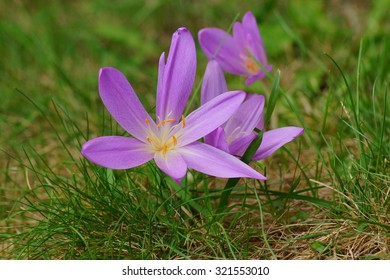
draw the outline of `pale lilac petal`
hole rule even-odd
[[[244,60],[248,60],[252,61],[257,60],[257,61],[253,63],[258,63],[262,64],[258,55],[259,53],[259,49],[261,46],[253,43],[253,39],[251,34],[250,33],[241,23],[237,22],[236,22],[233,27],[233,37],[239,50],[240,54],[242,58],[242,64],[245,66],[247,62]],[[253,75],[253,70],[246,68],[246,74],[249,75]]]
[[[154,159],[158,167],[164,172],[172,178],[178,182],[179,180],[185,176],[187,169],[187,164],[179,153],[175,151],[169,151],[164,155],[160,152],[155,153]]]
[[[104,167],[114,169],[129,169],[143,164],[153,159],[154,153],[148,150],[146,144],[134,138],[118,136],[105,136],[93,139],[83,144],[81,153],[84,157],[93,162]]]
[[[160,70],[163,69],[163,76],[162,81],[158,83],[160,87],[156,102],[156,108],[157,116],[162,120],[170,118],[179,122],[190,93],[192,89],[196,72],[196,55],[195,44],[192,35],[187,29],[182,27],[177,30],[173,35],[167,61],[165,67],[162,66],[163,63],[160,58]]]
[[[209,101],[218,95],[228,91],[226,81],[222,70],[218,63],[214,58],[208,62],[203,79],[201,91],[201,103],[202,105]]]
[[[284,127],[264,132],[262,142],[258,150],[254,155],[253,160],[260,160],[267,157],[284,145],[303,133],[305,129],[298,127]]]
[[[262,65],[266,65],[267,63],[267,59],[264,46],[256,20],[254,16],[251,12],[247,12],[244,16],[242,21],[242,25],[248,35],[247,36],[246,42],[247,42],[251,49],[253,54],[256,58]]]
[[[248,51],[252,51],[252,49],[248,45],[247,40],[247,36],[246,31],[240,22],[235,22],[233,26],[233,38],[236,44],[238,50],[241,56],[243,57],[248,55]]]
[[[177,137],[179,146],[183,146],[199,139],[208,134],[227,121],[238,108],[245,98],[245,93],[241,91],[230,91],[232,92],[227,92],[220,95],[203,105],[185,118],[185,126],[178,131]]]
[[[262,70],[258,70],[260,71],[255,74],[251,75],[246,79],[245,84],[248,86],[252,84],[257,80],[262,80],[266,75],[264,71]],[[272,69],[272,65],[267,64],[264,68],[267,71],[265,72],[270,72]]]
[[[214,176],[224,178],[231,178],[244,177],[255,178],[261,180],[266,180],[266,177],[265,177],[235,157],[216,148],[200,142],[195,142],[184,147],[180,148],[180,152],[188,166],[188,167],[203,173]]]
[[[163,89],[163,82],[165,66],[165,53],[163,52],[160,57],[159,61],[158,72],[158,78],[157,89],[156,100],[163,100],[165,97],[162,95],[164,94]],[[161,114],[161,112],[163,108],[161,107],[162,103],[163,102],[158,102],[158,104],[156,104],[156,113],[157,115]]]
[[[264,45],[263,40],[261,37],[259,28],[257,25],[256,19],[252,13],[251,12],[247,12],[242,19],[242,24],[245,30],[250,34],[250,38],[248,38],[248,43],[253,51],[253,54],[262,65],[266,65],[267,63],[267,58]]]
[[[266,76],[266,72],[271,72],[272,66],[267,64],[267,60],[264,45],[262,40],[260,34],[255,18],[251,12],[247,12],[243,18],[243,23],[236,22],[233,27],[233,37],[241,56],[248,59],[253,60],[253,59],[258,60],[253,63],[259,63],[264,67],[265,71],[260,67],[260,69],[257,73],[253,74],[251,70],[247,69],[245,73],[249,76],[246,81],[246,85],[250,85],[257,80],[262,80]],[[244,63],[245,66],[245,60]]]
[[[144,142],[146,142],[146,134],[145,130],[146,124],[146,120],[148,120],[150,125],[154,125],[154,121],[150,117],[141,103],[130,84],[121,72],[114,68],[107,67],[101,69],[99,75],[99,90],[101,98],[106,108],[117,122],[128,132],[135,137]]]
[[[259,123],[262,117],[264,106],[264,96],[255,94],[248,94],[246,100],[242,103],[238,109],[227,122],[225,126],[225,131],[228,138],[230,142],[241,136],[249,135]]]
[[[249,146],[251,142],[255,139],[257,134],[255,133],[251,133],[251,134],[244,136],[240,137],[236,139],[231,143],[230,143],[228,147],[229,147],[230,154],[241,157]]]
[[[204,137],[205,143],[224,151],[228,153],[230,153],[229,148],[227,142],[226,135],[224,130],[222,127],[218,127],[217,129],[213,131],[209,134]]]
[[[258,123],[257,123],[255,128],[257,128],[259,130],[263,130],[264,128],[264,109],[260,116]]]
[[[226,32],[220,29],[216,28],[206,28],[199,31],[198,36],[200,45],[202,50],[209,59],[215,58],[218,62],[223,70],[228,72],[234,74],[242,75],[246,73],[246,70],[242,64],[242,60],[240,57],[239,49],[237,47],[236,43],[233,39],[233,37]]]

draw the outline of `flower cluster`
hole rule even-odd
[[[199,31],[199,41],[202,49],[210,60],[205,71],[201,94],[201,106],[186,116],[183,113],[194,83],[196,72],[196,52],[194,40],[190,32],[184,27],[178,29],[173,35],[167,60],[163,52],[159,61],[155,120],[150,116],[141,103],[132,87],[123,74],[114,68],[106,67],[101,69],[99,75],[99,94],[105,106],[112,116],[132,137],[118,136],[103,136],[88,141],[82,147],[82,155],[96,164],[113,169],[129,169],[153,160],[162,171],[179,183],[186,174],[188,168],[213,176],[225,178],[245,177],[266,180],[264,176],[239,159],[256,136],[255,128],[260,130],[264,129],[263,112],[265,96],[237,91],[228,91],[223,70],[235,74],[247,76],[246,85],[262,79],[272,67],[268,65],[263,43],[254,16],[249,12],[243,17],[243,23],[235,23],[232,36],[219,29],[207,28]],[[296,127],[285,127],[264,132],[261,144],[252,160],[261,160],[302,133],[304,129]]]

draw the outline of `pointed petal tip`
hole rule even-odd
[[[299,136],[303,134],[305,129],[301,127],[290,126],[286,126],[288,127],[283,127],[278,129],[285,129],[290,131],[290,137],[292,140]]]
[[[291,126],[283,127],[271,130],[265,132],[263,136],[263,140],[259,148],[256,152],[252,159],[256,161],[264,159],[272,154],[281,147],[290,142],[300,135],[304,133],[304,128]]]
[[[99,69],[99,75],[98,73],[99,81],[101,77],[105,71],[106,71],[107,67],[103,67]]]
[[[80,150],[81,155],[87,158],[88,158],[89,153],[88,153],[92,143],[93,143],[93,139],[92,139],[88,141],[83,144],[82,143],[81,152]]]
[[[82,156],[86,158],[86,155],[84,145],[86,144],[83,144],[81,148],[80,153]]]
[[[104,66],[106,67],[101,67],[99,70],[99,76],[104,73],[112,71],[120,71],[115,68],[110,66]]]
[[[244,101],[244,99],[245,99],[247,95],[246,92],[238,90],[236,91],[230,91],[226,93],[229,93],[231,95],[236,95],[241,98],[242,98],[242,101]]]
[[[248,11],[244,14],[243,19],[244,20],[246,18],[255,18],[253,13],[250,11]]]
[[[251,75],[246,79],[245,84],[248,86],[252,85],[254,82],[258,80],[260,81],[267,75],[261,70],[255,74]]]
[[[99,69],[99,81],[101,82],[102,79],[108,79],[109,76],[113,77],[114,75],[117,76],[122,76],[124,77],[123,73],[119,70],[115,68],[110,66],[106,66]]]
[[[183,32],[189,31],[186,27],[182,26],[183,27],[180,27],[176,30],[179,32],[185,31]]]
[[[162,64],[165,66],[165,61],[166,63],[165,58],[165,52],[162,52],[159,58],[159,65]]]
[[[253,169],[253,172],[250,174],[241,175],[240,177],[231,177],[225,176],[227,177],[219,176],[222,178],[243,178],[254,179],[264,181],[269,179],[263,175],[259,173]]]
[[[256,179],[264,181],[269,179],[265,176],[259,173],[258,177]]]
[[[180,35],[184,33],[190,33],[190,31],[185,27],[181,27],[177,29],[175,33],[175,34]]]
[[[204,32],[206,32],[208,28],[204,28],[198,31],[198,37],[199,39],[202,35],[203,37]]]
[[[181,183],[182,179],[183,178],[177,178],[179,179],[171,178],[180,186],[182,186],[182,181]]]

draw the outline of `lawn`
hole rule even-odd
[[[390,99],[388,95],[390,76],[390,4],[389,0],[367,1],[282,1],[267,0],[259,1],[124,1],[38,1],[8,0],[0,2],[0,88],[2,100],[0,104],[0,259],[390,259]],[[191,31],[197,47],[197,75],[186,113],[200,106],[200,88],[207,60],[200,48],[196,33],[204,27],[216,27],[229,31],[234,21],[240,20],[246,11],[252,11],[256,18],[272,70],[263,81],[246,86],[244,77],[225,74],[229,88],[262,94],[269,98],[273,86],[278,85],[278,99],[267,129],[293,125],[305,128],[303,134],[264,160],[250,164],[254,169],[267,176],[268,180],[240,179],[232,191],[227,209],[217,210],[220,196],[228,180],[214,177],[190,170],[180,186],[157,168],[153,161],[132,169],[122,170],[106,169],[87,160],[79,153],[85,141],[104,135],[128,135],[107,112],[99,96],[98,75],[100,67],[109,66],[117,68],[127,77],[148,112],[155,113],[158,61],[162,52],[168,52],[172,35],[182,25]]]

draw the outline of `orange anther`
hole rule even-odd
[[[161,150],[164,156],[166,155],[167,149],[168,148],[166,144],[165,144],[162,149],[163,150]]]
[[[157,128],[158,127],[165,124],[166,123],[171,123],[177,121],[174,119],[165,119],[167,120],[163,120],[157,124]]]
[[[185,119],[183,114],[181,118],[182,124],[182,128],[184,128],[186,124]]]
[[[248,58],[246,61],[246,66],[249,71],[249,72],[253,73],[257,73],[260,69],[258,65],[251,59]]]

